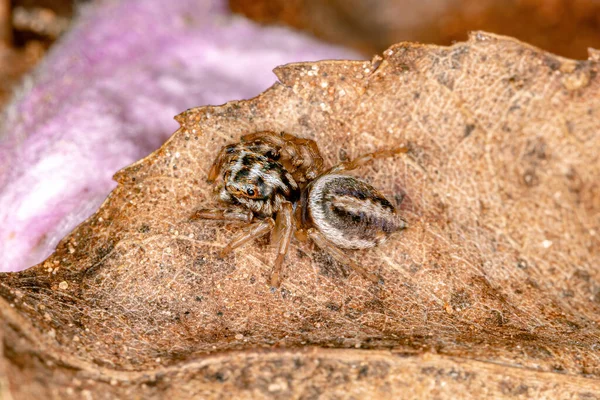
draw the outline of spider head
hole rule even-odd
[[[224,189],[232,196],[241,201],[245,199],[249,200],[264,201],[271,199],[278,193],[286,197],[292,196],[297,190],[298,186],[292,177],[280,163],[265,156],[253,153],[245,152],[235,160],[225,172],[223,176]]]
[[[240,201],[245,199],[260,200],[267,200],[272,194],[273,188],[267,184],[261,175],[253,175],[248,173],[248,170],[241,170],[233,177],[225,175],[223,190],[227,191],[230,195]]]

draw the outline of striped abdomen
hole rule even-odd
[[[334,175],[325,175],[312,182],[308,189],[307,213],[318,230],[330,241],[339,247],[351,249],[361,249],[373,247],[381,243],[392,233],[405,227],[405,223],[396,215],[394,207],[386,198],[370,185],[352,176],[332,174]]]

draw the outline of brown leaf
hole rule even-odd
[[[390,395],[410,389],[423,396],[460,390],[501,396],[576,393],[583,395],[600,390],[596,379],[600,374],[599,332],[600,290],[599,253],[600,209],[598,115],[600,108],[597,52],[587,61],[573,61],[557,57],[507,38],[476,32],[469,41],[446,48],[401,42],[370,62],[332,61],[292,64],[275,69],[280,81],[256,99],[188,110],[177,117],[182,127],[157,152],[116,174],[119,185],[96,214],[64,239],[49,260],[24,272],[0,275],[0,308],[4,316],[4,358],[12,388],[23,396],[81,396],[84,390],[123,396],[215,396],[226,387],[241,396],[315,396],[321,393],[358,393],[387,385]],[[274,256],[266,240],[256,241],[220,261],[215,255],[240,226],[207,221],[190,221],[193,210],[214,204],[206,176],[217,150],[246,133],[265,130],[282,131],[316,140],[328,166],[373,150],[409,145],[409,155],[380,161],[356,172],[396,202],[409,228],[374,250],[352,254],[365,267],[379,273],[386,282],[378,286],[347,270],[310,244],[295,241],[287,258],[282,289],[272,292],[267,283]],[[311,346],[314,350],[275,350]]]

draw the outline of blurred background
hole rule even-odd
[[[361,52],[367,58],[399,41],[415,41],[445,45],[466,39],[468,31],[481,30],[512,36],[560,55],[585,60],[588,47],[600,48],[600,0],[228,0],[231,11],[263,24],[284,25],[308,32],[325,41],[350,47]],[[57,38],[68,29],[80,3],[90,3],[95,0],[0,0],[0,106],[6,102],[11,89],[21,77],[37,63]]]

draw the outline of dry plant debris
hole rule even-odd
[[[158,151],[114,175],[119,185],[94,215],[63,240],[50,259],[26,271],[0,275],[0,309],[3,315],[0,393],[12,391],[16,399],[33,397],[130,396],[219,397],[221,389],[246,397],[374,397],[381,393],[450,398],[458,389],[467,396],[595,398],[600,391],[599,317],[600,313],[600,169],[598,52],[591,50],[589,61],[563,59],[506,37],[474,32],[468,41],[447,48],[400,42],[369,62],[333,61],[291,64],[275,69],[279,81],[255,99],[191,109],[175,117],[182,127]],[[212,204],[212,187],[204,181],[217,150],[244,134],[261,130],[282,131],[316,140],[328,165],[378,149],[409,145],[408,156],[378,162],[356,173],[394,199],[409,228],[373,250],[359,253],[362,264],[383,276],[384,284],[374,284],[343,268],[309,243],[294,242],[287,260],[282,289],[273,292],[267,283],[273,255],[265,238],[220,261],[215,254],[238,228],[233,224],[189,220],[195,209]]]

